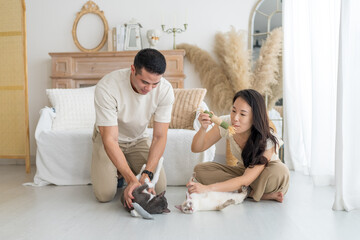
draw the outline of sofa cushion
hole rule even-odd
[[[78,129],[93,128],[95,122],[95,118],[94,97],[95,86],[91,87],[75,89],[47,89],[46,93],[52,106],[55,108],[56,116],[54,119],[52,127],[53,130],[61,130]]]
[[[40,118],[36,128],[35,135],[37,147],[36,162],[37,171],[34,180],[34,185],[41,186],[50,184],[63,185],[72,185],[87,184],[91,183],[90,171],[91,166],[92,140],[91,138],[93,129],[76,129],[68,131],[57,131],[51,130],[54,114],[51,108],[45,108],[40,111]],[[200,154],[191,152],[190,149],[192,140],[197,131],[182,129],[170,129],[168,132],[167,145],[163,154],[164,160],[164,167],[167,177],[167,181],[168,185],[185,185],[192,175],[194,167],[201,162],[214,161],[216,146],[214,145]],[[147,129],[150,139],[153,133],[152,129]]]
[[[193,126],[196,115],[196,112],[200,106],[205,96],[207,90],[204,88],[193,88],[189,89],[174,89],[175,100],[173,105],[172,112],[172,116],[169,128],[174,129],[189,129],[193,130],[194,128]],[[151,128],[153,127],[153,120],[151,120],[148,127]]]

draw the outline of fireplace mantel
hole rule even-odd
[[[97,52],[93,53],[77,52],[69,52],[49,53],[52,60],[52,69],[51,76],[53,88],[77,88],[95,85],[104,75],[118,69],[129,68],[133,63],[134,57],[138,51],[123,51],[119,52]],[[167,64],[166,72],[164,73],[164,77],[171,83],[174,88],[183,88],[183,84],[185,76],[183,72],[183,62],[185,51],[180,49],[181,50],[166,50],[160,51],[165,57]]]

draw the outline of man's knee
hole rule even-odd
[[[113,200],[116,194],[116,188],[114,189],[103,189],[105,188],[99,189],[95,189],[94,187],[93,191],[94,190],[95,197],[96,197],[98,201],[104,203],[104,202],[108,202]]]

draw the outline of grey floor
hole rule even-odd
[[[208,239],[292,239],[360,239],[360,210],[348,212],[336,211],[331,210],[334,197],[334,187],[313,187],[310,178],[299,173],[291,172],[291,183],[289,191],[282,204],[271,201],[255,202],[248,200],[239,205],[231,206],[219,212],[199,212],[192,215],[186,215],[179,212],[174,206],[184,200],[186,187],[168,187],[166,195],[172,212],[165,215],[155,215],[155,220],[146,220],[131,217],[122,207],[117,197],[111,203],[98,203],[93,195],[91,186],[56,186],[36,187],[22,186],[22,183],[31,181],[36,169],[32,169],[32,174],[26,174],[24,166],[14,165],[0,165],[0,240],[25,239],[87,239]]]

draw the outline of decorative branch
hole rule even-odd
[[[196,46],[188,44],[181,44],[177,45],[177,49],[184,49],[186,52],[186,56],[190,63],[194,64],[196,70],[199,72],[201,84],[206,88],[208,92],[208,96],[211,102],[210,105],[214,112],[219,115],[222,114],[228,114],[231,108],[232,104],[232,98],[235,93],[227,78],[222,69],[214,60],[209,53],[201,49]]]
[[[229,81],[233,88],[234,92],[238,92],[240,90],[250,88],[251,84],[251,77],[252,73],[251,70],[250,53],[247,49],[245,41],[245,32],[241,31],[237,31],[232,26],[230,31],[226,33],[217,33],[215,37],[215,52]]]
[[[217,114],[228,114],[232,105],[232,98],[236,92],[243,89],[252,88],[258,91],[264,96],[268,95],[268,109],[272,108],[277,100],[282,97],[282,51],[283,33],[281,28],[277,28],[272,31],[264,43],[260,51],[260,55],[253,74],[251,68],[251,53],[246,49],[246,45],[244,40],[245,36],[244,32],[236,31],[233,26],[230,31],[226,33],[217,33],[215,37],[215,54],[219,60],[219,64],[211,57],[209,53],[196,46],[188,44],[180,44],[176,47],[186,51],[186,56],[190,63],[194,64],[196,70],[199,72],[201,84],[207,89],[211,108]]]
[[[259,59],[257,60],[256,65],[254,72],[254,79],[252,84],[252,88],[258,91],[263,95],[268,95],[272,102],[276,102],[275,97],[278,97],[282,90],[280,92],[280,87],[282,87],[282,75],[281,70],[279,67],[281,58],[279,58],[282,54],[283,33],[281,28],[276,28],[271,32],[261,48],[260,53]],[[273,91],[276,89],[277,94],[275,96]],[[268,107],[270,109],[269,104]]]
[[[280,55],[279,58],[279,74],[275,76],[279,84],[273,85],[271,87],[271,91],[272,93],[268,100],[268,107],[267,105],[268,110],[270,110],[274,107],[276,102],[283,97],[283,84],[282,65],[282,55]]]

